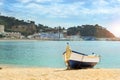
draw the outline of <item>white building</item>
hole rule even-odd
[[[6,32],[5,35],[7,38],[17,39],[21,39],[22,36],[21,33],[17,32]]]
[[[4,25],[0,25],[0,33],[4,33]]]

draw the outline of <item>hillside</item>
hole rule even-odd
[[[0,23],[1,25],[5,25],[5,31],[8,32],[18,32],[22,33],[22,35],[26,36],[31,35],[38,32],[51,32],[55,33],[58,32],[58,28],[57,27],[53,28],[49,27],[45,25],[40,24],[36,25],[34,21],[29,21],[31,20],[26,21],[17,19],[15,17],[11,17],[0,15]],[[61,33],[63,29],[64,31],[64,28],[61,28],[59,25],[59,30]]]
[[[72,27],[68,28],[67,33],[69,35],[74,35],[78,34],[82,36],[90,36],[98,38],[114,38],[115,36],[109,31],[105,28],[101,26],[100,27],[97,23],[96,25],[85,25],[74,27]]]
[[[35,23],[32,21],[26,22],[23,20],[19,20],[13,17],[1,16],[0,17],[0,24],[5,25],[5,31],[8,32],[19,32],[26,36],[30,34],[32,34],[37,31]]]
[[[47,26],[45,26],[41,24],[36,25],[34,21],[29,21],[31,20],[26,21],[17,19],[13,17],[11,17],[0,15],[0,24],[5,25],[5,31],[8,32],[18,32],[22,33],[22,35],[26,36],[31,35],[38,32],[53,32],[51,33],[63,32],[63,30],[65,30],[64,26],[63,29],[61,26],[52,28]],[[79,34],[81,36],[91,36],[99,38],[111,38],[115,37],[112,33],[103,27],[98,25],[98,24],[94,25],[85,25],[73,27],[68,28],[67,31],[67,35],[77,35]],[[59,28],[59,32],[58,30]]]

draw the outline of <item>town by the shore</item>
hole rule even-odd
[[[0,72],[0,80],[119,80],[120,78],[120,69],[87,69],[71,70],[66,70],[62,68],[63,69],[59,68],[21,68],[17,67],[19,68],[15,67],[1,67]]]

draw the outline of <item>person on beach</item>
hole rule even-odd
[[[70,69],[69,63],[69,59],[71,55],[71,51],[72,52],[70,48],[69,43],[67,43],[65,55],[64,53],[65,64],[66,62],[67,69]]]

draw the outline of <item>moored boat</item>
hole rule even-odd
[[[64,53],[64,57],[67,68],[68,69],[80,69],[89,68],[93,68],[100,60],[100,56],[94,54],[90,55],[89,55],[75,51],[71,50],[69,46],[70,45],[67,45],[66,50]]]

